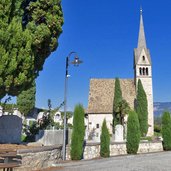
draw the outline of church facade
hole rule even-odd
[[[153,114],[153,98],[152,75],[152,65],[151,61],[150,52],[146,45],[146,41],[143,22],[142,9],[140,12],[140,22],[138,42],[138,46],[134,50],[134,79],[120,79],[120,83],[122,92],[123,99],[127,101],[131,108],[131,109],[135,109],[135,103],[137,88],[138,79],[140,79],[142,83],[147,96],[148,106],[148,131],[147,136],[152,136],[154,127]],[[93,129],[96,133],[96,136],[99,136],[104,118],[106,119],[107,125],[111,134],[112,132],[113,109],[114,89],[115,83],[115,79],[91,79],[90,82],[89,94],[87,114],[88,123],[87,128],[90,133]]]

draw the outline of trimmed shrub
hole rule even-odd
[[[162,132],[163,142],[163,146],[164,150],[171,150],[171,117],[169,112],[164,112],[162,116]]]
[[[127,143],[126,141],[127,153],[130,154],[136,154],[138,150],[140,139],[140,129],[137,113],[134,111],[130,111],[129,113],[127,127]]]
[[[138,81],[137,99],[136,112],[137,112],[140,126],[141,136],[146,136],[148,129],[148,106],[147,97],[142,84],[140,78]]]
[[[103,157],[109,157],[110,155],[110,136],[109,131],[106,124],[106,120],[104,119],[102,127],[100,141],[101,139],[100,146],[100,156]]]
[[[78,160],[82,159],[83,150],[84,138],[85,132],[84,117],[85,113],[84,115],[84,109],[82,105],[81,104],[77,104],[79,105],[76,105],[74,111],[73,126],[73,130],[71,140],[71,159],[74,160]]]

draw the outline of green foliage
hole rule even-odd
[[[164,150],[171,150],[171,117],[169,112],[164,112],[162,116],[162,132],[163,142],[163,146]]]
[[[156,124],[154,124],[154,132],[160,133],[161,131],[161,126]]]
[[[138,117],[136,112],[132,111],[129,112],[127,127],[127,143],[126,141],[127,153],[130,154],[136,154],[138,150],[140,139],[140,129]]]
[[[138,115],[140,126],[141,136],[146,136],[148,129],[148,104],[146,94],[144,90],[143,86],[140,79],[139,78],[138,83],[137,98],[136,111]]]
[[[119,120],[120,122],[118,123],[124,126],[124,119],[125,115],[129,113],[130,109],[129,105],[126,100],[123,99],[122,101],[121,99],[120,103],[119,101],[116,107],[117,111],[117,116],[118,114]]]
[[[84,115],[84,109],[82,105],[78,104],[77,106],[76,104],[74,111],[73,126],[73,130],[71,140],[71,159],[74,160],[80,160],[82,157],[83,150],[84,138],[85,132],[84,117],[85,113]]]
[[[3,110],[3,112],[7,112],[12,114],[14,110],[14,108],[17,108],[17,105],[16,104],[8,103],[10,104],[6,103],[1,103],[0,101],[0,106],[2,106]]]
[[[144,140],[151,141],[153,140],[153,137],[147,136],[145,137],[141,137],[140,140]]]
[[[66,118],[69,119],[73,116],[73,112],[68,111],[67,113],[66,111]],[[64,112],[61,112],[61,116],[63,120],[64,117]]]
[[[63,17],[61,6],[61,1],[59,0],[21,0],[15,1],[17,0],[2,0],[0,3],[0,99],[4,97],[6,94],[14,96],[18,95],[22,91],[28,89],[32,84],[33,80],[39,75],[39,71],[43,69],[43,65],[47,57],[57,48],[58,44],[58,39],[61,33],[62,33]]]
[[[161,125],[162,121],[162,117],[160,116],[156,117],[154,117],[154,123],[157,125]]]
[[[161,137],[162,136],[161,132],[163,131],[161,131],[162,127],[162,118],[160,117],[154,117],[154,136],[157,137]]]
[[[27,89],[29,90],[23,91],[17,96],[17,105],[20,112],[26,116],[27,116],[28,113],[34,109],[35,105],[35,101],[36,89],[36,85],[35,80],[32,84],[31,88]]]
[[[100,147],[100,156],[103,157],[109,157],[110,155],[110,136],[109,131],[106,124],[106,120],[104,119],[102,127],[101,135],[100,140],[101,138]]]
[[[121,119],[119,113],[119,109],[118,111],[119,107],[118,109],[119,104],[122,100],[122,93],[120,85],[120,82],[118,78],[116,78],[115,81],[114,97],[113,104],[113,125],[115,126],[117,124],[121,123]]]
[[[23,134],[21,136],[21,140],[22,142],[26,142],[27,140],[27,136]]]
[[[23,125],[24,126],[24,130],[23,131],[25,134],[25,136],[22,136],[22,141],[27,142],[31,142],[35,141],[35,135],[38,134],[40,128],[37,122],[35,121],[30,121],[29,126]]]

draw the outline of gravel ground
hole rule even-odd
[[[171,171],[171,152],[162,152],[158,153],[152,153],[148,154],[132,155],[122,156],[112,157],[104,159],[100,159],[85,161],[84,160],[75,162],[68,162],[59,164],[58,167],[51,168],[44,170],[47,171],[60,171],[58,170],[65,171]]]

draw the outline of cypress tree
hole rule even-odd
[[[162,132],[163,142],[163,146],[164,150],[171,150],[171,117],[169,112],[164,112],[162,116]]]
[[[34,110],[35,105],[35,101],[36,89],[36,85],[35,80],[32,84],[32,87],[27,90],[21,92],[17,97],[17,106],[20,112],[26,116],[33,108]]]
[[[43,70],[43,65],[46,59],[58,46],[58,39],[62,31],[63,19],[63,15],[60,0],[1,0],[0,3],[0,100],[7,94],[12,96],[16,96],[22,92],[20,91],[26,90],[31,87],[33,80],[39,75],[39,71]]]
[[[102,127],[100,141],[101,139],[100,146],[100,156],[103,157],[109,157],[110,155],[110,136],[109,131],[106,124],[106,120],[104,119]]]
[[[142,84],[141,80],[139,78],[138,83],[137,98],[136,111],[138,115],[140,126],[141,136],[146,136],[148,129],[148,106],[147,97]]]
[[[138,117],[136,112],[132,111],[129,112],[129,113],[127,125],[127,143],[126,141],[127,153],[130,154],[136,154],[138,150],[140,139],[140,129]]]
[[[79,160],[82,158],[83,150],[84,138],[85,132],[84,117],[85,113],[84,115],[84,109],[82,105],[81,104],[77,104],[79,105],[76,105],[74,111],[73,126],[73,130],[71,140],[71,159],[74,160]]]
[[[121,123],[121,119],[119,115],[118,106],[119,104],[122,100],[122,93],[120,85],[120,82],[118,78],[116,78],[115,81],[114,97],[113,104],[113,125],[115,126],[117,124]]]

